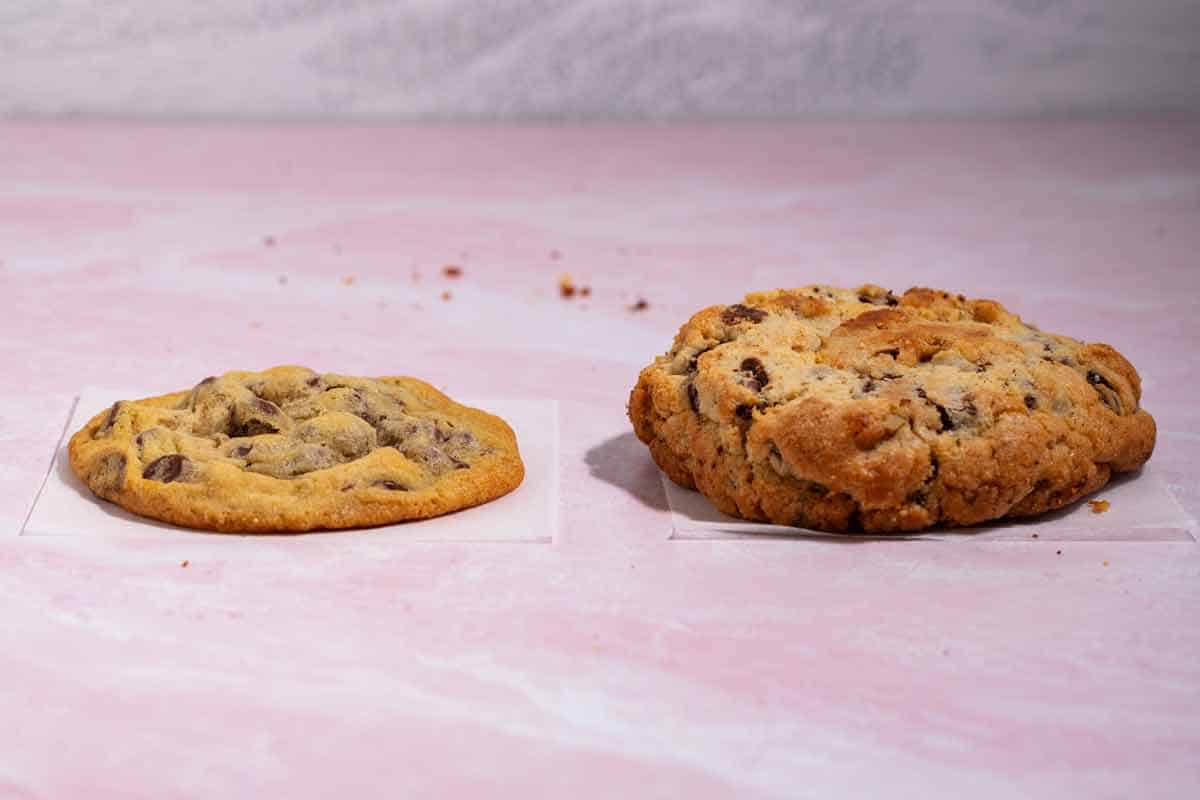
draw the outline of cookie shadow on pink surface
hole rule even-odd
[[[585,452],[585,461],[592,477],[621,489],[649,508],[660,511],[670,511],[667,499],[659,478],[660,472],[644,446],[631,431],[611,438]]]

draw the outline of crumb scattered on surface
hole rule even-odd
[[[347,286],[353,285],[356,280],[354,276],[346,276],[342,278],[342,283]]]
[[[443,291],[441,294],[441,298],[443,301],[447,301],[451,300],[452,296],[451,291]]]
[[[184,560],[180,563],[180,567],[185,568],[189,567],[189,560]]]
[[[1106,560],[1102,562],[1104,567],[1108,567],[1110,564],[1108,560]]]
[[[1033,533],[1031,537],[1035,539],[1039,538],[1039,534],[1035,533]]]
[[[252,321],[249,323],[249,327],[257,329],[262,327],[262,323],[258,321]]]
[[[448,278],[457,278],[462,276],[463,272],[462,268],[456,265],[447,265],[443,267],[442,273]]]
[[[559,289],[561,297],[566,298],[571,298],[575,296],[577,289],[569,273],[563,273],[559,279]]]
[[[1056,551],[1057,556],[1058,555],[1062,555],[1062,550],[1060,549]]]
[[[288,277],[285,275],[280,275],[277,280],[280,285],[287,285],[288,281]]]
[[[629,307],[629,310],[636,312],[643,311],[649,308],[649,303],[643,298],[639,298],[634,304]]]
[[[561,252],[557,249],[550,250],[548,255],[550,260],[557,261],[561,260],[563,256]]]
[[[1100,499],[1102,500],[1092,500],[1088,501],[1088,504],[1091,508],[1092,513],[1097,514],[1103,513],[1109,510],[1110,506],[1109,501]]]
[[[579,293],[581,297],[588,297],[591,295],[592,291],[590,286],[583,286],[579,288]]]
[[[276,244],[276,239],[272,236],[265,236],[262,243],[266,247],[274,247]]]

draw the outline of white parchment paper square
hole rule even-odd
[[[557,535],[558,477],[558,404],[554,399],[515,397],[483,396],[462,398],[458,401],[487,410],[505,419],[516,432],[527,474],[521,486],[510,494],[489,503],[441,517],[362,530],[313,533],[305,536],[358,536],[389,537],[411,541],[504,541],[549,542]],[[65,440],[95,414],[121,398],[152,396],[154,391],[111,390],[89,387],[82,392],[73,412],[48,477],[22,533],[26,535],[108,537],[178,537],[215,535],[142,518],[94,496],[70,471]]]
[[[1068,508],[1030,519],[990,524],[955,530],[940,530],[901,537],[886,535],[887,539],[902,538],[949,541],[1016,540],[1060,541],[1193,541],[1196,523],[1181,507],[1163,481],[1149,465],[1137,474],[1120,477],[1090,498],[1108,500],[1110,509],[1097,515],[1086,502],[1076,503]],[[701,493],[680,487],[663,475],[662,479],[671,513],[674,539],[729,539],[763,537],[822,538],[847,536],[785,526],[746,522],[721,513]],[[855,538],[886,538],[878,534]]]

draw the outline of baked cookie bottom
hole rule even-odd
[[[681,328],[672,350],[643,370],[629,400],[629,415],[638,436],[666,475],[678,485],[700,491],[722,512],[745,519],[833,532],[910,532],[936,526],[966,526],[1002,518],[1034,515],[1069,505],[1104,486],[1114,474],[1139,468],[1154,450],[1155,420],[1138,406],[1141,382],[1132,366],[1112,348],[1037,331],[995,303],[927,289],[912,289],[901,298],[872,285],[853,290],[811,286],[748,295],[743,303],[702,310]]]
[[[68,442],[71,469],[96,495],[140,515],[191,528],[223,532],[265,533],[347,529],[430,518],[485,503],[514,490],[523,481],[524,469],[513,430],[499,417],[454,402],[429,384],[411,377],[360,378],[317,373],[301,367],[279,367],[261,372],[235,372],[203,381],[191,390],[118,403],[90,419]]]

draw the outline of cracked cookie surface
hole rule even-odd
[[[629,419],[659,466],[677,484],[703,492],[722,512],[747,519],[835,532],[902,532],[1037,514],[1069,504],[1105,485],[1113,474],[1138,469],[1152,454],[1156,433],[1154,419],[1140,408],[1140,379],[1133,366],[1112,347],[1039,331],[995,302],[918,287],[898,295],[869,284],[856,289],[815,286],[750,294],[740,303],[703,309],[681,328],[671,350],[642,371],[629,401]]]
[[[368,526],[437,516],[487,502],[514,490],[525,476],[514,433],[503,420],[486,412],[460,405],[421,380],[408,377],[359,378],[285,365],[260,372],[231,372],[202,380],[190,390],[139,400],[119,401],[93,418],[70,438],[68,451],[73,472],[97,495],[138,514],[194,528],[233,532],[300,531]]]

